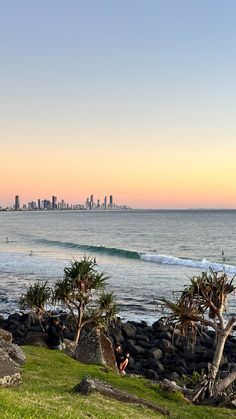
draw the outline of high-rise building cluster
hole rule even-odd
[[[94,197],[94,195],[91,195],[89,199],[88,197],[85,203],[85,209],[93,210],[96,209],[108,210],[119,209],[113,202],[113,197],[111,194],[109,197],[109,201],[108,203],[107,196],[105,196],[103,202],[101,203],[100,199],[96,199],[98,200],[95,202]]]
[[[42,211],[49,210],[115,210],[130,209],[125,205],[116,205],[113,200],[113,196],[111,194],[108,198],[106,195],[101,203],[101,199],[95,199],[93,194],[87,198],[84,204],[67,204],[64,200],[58,201],[56,196],[54,195],[50,198],[52,200],[46,199],[28,202],[28,204],[23,204],[21,207],[20,200],[20,196],[16,194],[13,206],[5,208],[0,208],[0,210],[12,210],[17,211],[21,210],[25,211],[28,210],[33,211],[38,210]]]

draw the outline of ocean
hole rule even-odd
[[[86,211],[0,212],[0,314],[6,315],[18,309],[19,297],[30,283],[47,280],[50,285],[63,276],[63,270],[70,260],[88,256],[95,257],[100,270],[109,276],[108,289],[114,291],[118,302],[119,316],[125,320],[145,320],[149,323],[154,322],[162,314],[156,298],[163,297],[172,298],[173,292],[182,290],[191,277],[211,267],[217,271],[224,271],[232,277],[236,272],[236,211],[232,210],[128,210],[126,211]],[[235,311],[236,305],[234,297],[229,300],[229,312]]]

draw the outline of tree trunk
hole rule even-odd
[[[125,392],[116,388],[105,382],[95,378],[92,378],[88,376],[84,376],[79,384],[75,386],[73,390],[80,393],[84,395],[89,395],[95,392],[97,392],[107,397],[116,399],[125,403],[130,403],[135,404],[142,405],[146,407],[155,411],[155,412],[165,416],[169,416],[170,412],[166,409],[152,402],[136,396]]]
[[[215,381],[220,365],[221,360],[224,349],[225,343],[228,337],[229,333],[229,331],[224,331],[226,330],[223,331],[218,333],[218,336],[216,348],[212,364],[211,365],[208,377],[210,380]]]
[[[219,394],[220,385],[216,386],[216,379],[223,353],[225,344],[229,334],[230,333],[235,322],[235,318],[231,318],[224,329],[218,331],[217,343],[213,361],[210,367],[208,375],[204,377],[200,384],[198,385],[194,391],[192,401],[195,402],[201,402],[201,401]],[[226,389],[226,381],[224,387]],[[230,381],[229,385],[232,383]]]
[[[216,348],[213,361],[210,367],[208,375],[204,377],[202,381],[199,384],[194,391],[192,401],[195,402],[200,402],[213,396],[216,394],[216,383],[215,385],[216,378],[219,368],[223,352],[226,340],[228,336],[229,332],[227,334],[226,330],[219,332],[217,342]]]
[[[220,394],[224,392],[236,379],[236,372],[232,372],[225,378],[220,382],[216,389],[218,394]]]
[[[78,314],[78,318],[77,329],[75,343],[75,349],[78,344],[81,332],[83,316],[84,314],[84,305],[81,304],[79,308]]]

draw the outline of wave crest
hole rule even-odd
[[[236,266],[232,265],[229,265],[217,262],[211,262],[204,258],[201,260],[192,259],[175,257],[171,255],[155,254],[151,254],[117,248],[107,247],[100,245],[91,245],[81,244],[70,242],[64,242],[56,240],[39,239],[34,242],[50,246],[56,246],[69,249],[76,249],[84,251],[93,253],[119,257],[139,260],[160,264],[183,266],[200,269],[207,270],[210,268],[217,272],[222,271],[231,274],[236,274]]]
[[[101,246],[79,244],[71,242],[66,242],[56,241],[43,239],[39,239],[35,242],[51,246],[56,246],[70,249],[71,248],[96,253],[109,255],[134,259],[140,259],[140,255],[138,252],[134,251],[117,248],[113,248],[107,247],[100,245]]]

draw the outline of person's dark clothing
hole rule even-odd
[[[115,350],[114,352],[115,354],[116,362],[119,369],[120,364],[126,360],[127,358],[126,354],[122,353],[124,352],[121,353]]]
[[[59,324],[56,325],[52,324],[51,324],[48,329],[48,343],[50,347],[56,347],[60,345],[63,340],[63,337],[62,330]]]

